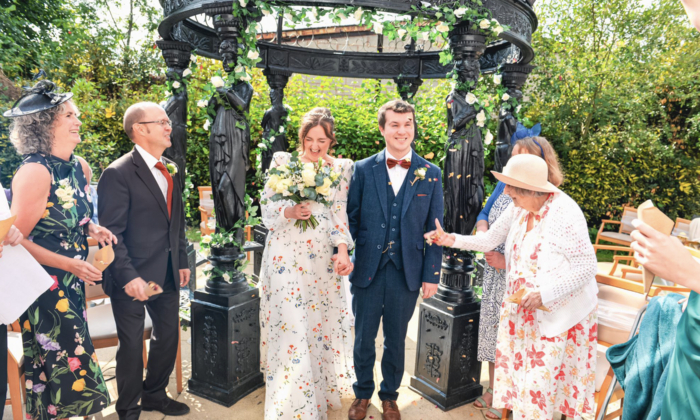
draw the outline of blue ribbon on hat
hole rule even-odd
[[[515,146],[516,142],[521,139],[539,136],[541,133],[541,125],[539,122],[529,129],[519,122],[518,121],[516,130],[513,134],[511,138],[511,145]],[[544,160],[544,152],[542,146],[533,138],[534,143],[540,148],[541,156]]]

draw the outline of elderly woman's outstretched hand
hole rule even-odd
[[[451,247],[454,243],[456,238],[454,234],[449,234],[444,231],[441,226],[438,219],[435,220],[436,226],[436,230],[428,232],[424,234],[425,239],[429,245],[434,244],[441,246]]]

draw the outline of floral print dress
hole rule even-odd
[[[580,322],[562,334],[548,338],[540,333],[537,319],[538,311],[528,311],[516,304],[504,301],[502,307],[497,342],[494,395],[494,407],[506,407],[514,412],[514,419],[539,420],[551,420],[556,412],[560,412],[569,419],[581,419],[583,414],[594,414],[595,373],[597,341],[597,310],[593,311]],[[539,286],[537,280],[539,251],[544,240],[539,228],[546,217],[551,201],[551,197],[535,217],[533,229],[527,233],[529,213],[525,212],[512,229],[516,229],[511,246],[511,256],[507,278],[506,296],[510,296],[522,288],[537,290]]]
[[[36,300],[21,318],[26,384],[26,404],[27,418],[39,420],[87,416],[100,411],[110,404],[110,399],[88,331],[84,283],[71,273],[50,267],[43,267],[54,280],[53,286]],[[30,234],[29,239],[48,250],[67,257],[85,260],[88,254],[87,238],[84,232],[85,225],[89,223],[92,212],[90,189],[80,163],[73,155],[68,162],[57,157],[40,154],[25,155],[22,165],[36,163],[46,166],[51,175],[52,183],[45,212]]]
[[[340,399],[353,396],[352,385],[355,379],[352,358],[353,343],[351,335],[348,299],[342,278],[334,273],[332,260],[333,248],[344,242],[350,250],[354,244],[348,230],[346,207],[348,184],[352,174],[353,162],[346,159],[336,159],[333,163],[334,170],[342,174],[341,182],[334,192],[333,203],[330,208],[318,203],[312,203],[310,207],[319,224],[315,229],[303,230],[294,226],[295,219],[284,218],[284,208],[295,205],[290,201],[270,201],[263,206],[263,223],[270,229],[262,261],[260,322],[261,326],[261,366],[266,376],[265,419],[327,419],[326,409],[341,409]],[[283,165],[289,160],[290,154],[279,152],[274,155],[272,167]],[[275,193],[266,187],[262,199],[268,198]]]

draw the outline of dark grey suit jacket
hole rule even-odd
[[[178,179],[182,175],[180,171],[173,176],[174,185],[172,203],[172,218],[168,217],[167,204],[153,175],[138,151],[133,150],[113,162],[103,173],[98,184],[98,211],[100,224],[110,230],[118,239],[118,244],[114,246],[115,260],[106,270],[103,277],[103,289],[112,298],[130,298],[123,290],[126,284],[139,276],[147,282],[152,281],[163,287],[166,278],[168,258],[170,255],[176,290],[179,286],[179,269],[188,268],[186,249],[184,207]],[[168,163],[175,163],[163,158]]]

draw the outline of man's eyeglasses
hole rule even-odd
[[[156,121],[140,122],[136,123],[137,124],[152,124],[150,123],[160,124],[161,126],[165,126],[172,127],[172,122],[169,120],[160,120]]]

